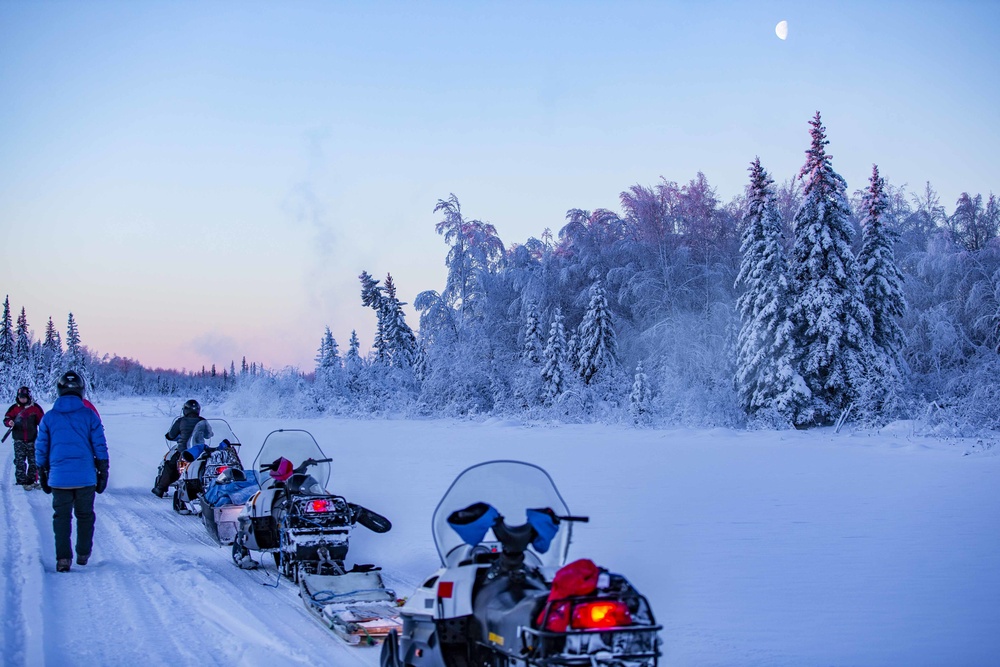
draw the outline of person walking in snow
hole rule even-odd
[[[10,429],[9,433],[13,438],[15,476],[16,484],[22,485],[25,490],[37,488],[37,472],[34,449],[39,424],[45,412],[34,402],[30,389],[26,386],[22,386],[17,391],[14,404],[8,409],[2,423]]]
[[[205,421],[200,415],[200,404],[194,399],[190,399],[182,406],[182,415],[176,418],[165,436],[167,440],[175,443],[160,465],[154,485],[151,492],[158,497],[162,498],[171,484],[181,477],[177,465],[183,452],[188,448],[193,433],[200,422]]]
[[[55,539],[57,572],[69,572],[74,551],[71,546],[72,516],[76,516],[76,561],[78,565],[86,565],[92,552],[96,514],[94,510],[95,493],[102,493],[106,489],[109,477],[109,457],[103,424],[96,411],[84,403],[85,381],[76,371],[69,371],[62,375],[57,384],[58,398],[50,410],[41,421],[35,446],[35,453],[42,489],[53,496],[53,527]]]

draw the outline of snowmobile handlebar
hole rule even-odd
[[[316,460],[316,459],[309,458],[304,461],[297,467],[293,469],[293,473],[304,473],[311,466],[323,463],[329,463],[333,461],[329,458]],[[282,459],[279,459],[271,463],[262,463],[259,467],[260,471],[263,472],[275,470],[276,465]]]
[[[304,473],[311,466],[323,463],[329,463],[333,460],[329,458],[316,460],[316,459],[309,458],[304,461],[297,467],[294,470],[295,473]]]
[[[505,549],[514,553],[522,552],[537,538],[548,531],[532,520],[531,514],[540,515],[549,519],[553,527],[561,522],[579,522],[584,523],[589,522],[589,517],[571,515],[561,516],[557,515],[549,508],[529,510],[529,519],[526,523],[519,525],[508,525],[502,515],[497,514],[492,526],[495,535]]]

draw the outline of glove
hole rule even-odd
[[[51,494],[52,489],[49,485],[48,480],[49,466],[43,466],[38,469],[39,478],[39,482],[42,489],[46,494]]]
[[[95,466],[97,474],[96,493],[100,494],[103,493],[107,486],[109,479],[109,463],[108,459],[95,459]]]
[[[3,421],[4,426],[5,426],[9,428],[13,427],[13,421],[10,417],[5,417]]]

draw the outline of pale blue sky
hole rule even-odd
[[[73,310],[87,345],[155,365],[194,368],[241,358],[310,368],[325,325],[345,348],[352,327],[369,346],[375,315],[359,306],[357,275],[364,269],[381,278],[391,271],[404,301],[443,285],[445,244],[434,232],[436,201],[455,192],[467,216],[493,222],[507,245],[561,227],[568,208],[618,208],[618,194],[633,184],[689,180],[702,170],[724,201],[741,191],[755,155],[779,182],[798,173],[808,144],[808,119],[822,111],[835,166],[852,190],[863,188],[874,162],[891,182],[919,190],[929,179],[950,212],[959,193],[1000,190],[1000,95],[998,91],[1000,2],[351,2],[0,2],[0,224],[3,236],[0,288],[39,333],[50,314],[61,328]],[[775,23],[789,21],[788,41],[775,37]]]

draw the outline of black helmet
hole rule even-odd
[[[57,392],[59,396],[70,395],[75,395],[82,398],[85,390],[85,382],[82,376],[76,372],[71,370],[62,375],[57,384]]]
[[[31,390],[26,386],[22,386],[17,390],[16,399],[18,400],[24,398],[28,399],[30,403],[32,399]]]
[[[200,405],[195,399],[191,399],[184,403],[182,410],[184,417],[196,416],[200,416]]]

